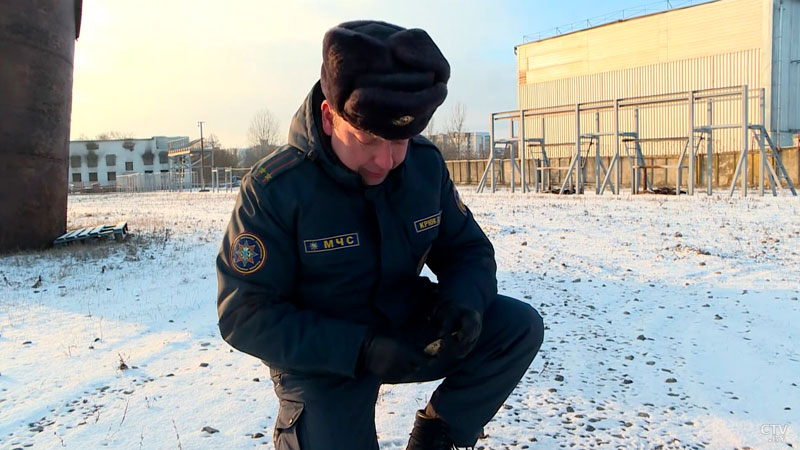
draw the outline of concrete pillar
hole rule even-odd
[[[73,76],[74,41],[79,35],[82,0],[1,0],[0,8],[0,253],[21,249],[46,247],[66,229],[68,154]]]

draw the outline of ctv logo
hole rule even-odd
[[[788,431],[788,424],[784,425],[774,424],[762,424],[760,430],[762,435],[769,435],[770,437],[768,441],[773,443],[782,442],[786,442],[786,435]]]

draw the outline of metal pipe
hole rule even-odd
[[[515,151],[513,143],[507,144],[509,154],[510,170],[510,178],[511,192],[515,194],[516,184],[515,176],[516,168],[516,161],[517,155]]]
[[[616,99],[615,102],[614,112],[615,130],[615,150],[616,172],[616,195],[621,195],[621,170],[620,147],[619,113],[619,99]]]
[[[705,126],[696,128],[695,131],[711,130],[724,129],[741,129],[742,125],[743,124],[740,123],[736,124],[714,125]]]
[[[541,140],[542,162],[543,167],[549,166],[549,159],[547,155],[545,146],[546,140],[546,122],[544,116],[541,119]],[[546,174],[543,171],[541,182],[543,183],[542,186],[547,186],[547,191],[551,190],[551,177],[548,171]]]
[[[689,180],[688,193],[690,195],[694,195],[695,158],[694,137],[694,110],[695,104],[694,91],[691,91],[689,95],[689,140],[687,144],[690,148],[690,155],[688,173]],[[683,171],[679,163],[677,169],[679,172]],[[680,196],[680,189],[677,189],[676,195]]]
[[[706,174],[707,193],[710,197],[712,194],[712,184],[713,186],[712,175],[713,155],[712,150],[713,140],[712,136],[713,130],[708,130],[708,138],[706,142],[707,162],[707,176]],[[713,121],[713,103],[710,99],[707,103],[708,119],[709,126]]]
[[[576,172],[576,177],[575,194],[579,194],[583,192],[582,185],[582,178],[581,155],[581,132],[581,120],[580,122],[581,105],[577,103],[576,108],[576,165],[577,163]]]
[[[522,192],[524,193],[528,192],[526,181],[526,156],[527,150],[525,142],[525,118],[524,111],[520,111],[520,130],[519,147],[520,157],[522,165],[520,169],[522,179],[521,184]]]
[[[743,176],[742,180],[743,184],[743,193],[745,197],[747,196],[748,186],[748,153],[749,149],[748,144],[749,124],[748,107],[748,86],[746,85],[742,87],[742,128],[743,150],[744,160],[743,167],[744,169],[742,174]]]
[[[595,133],[593,137],[596,141],[595,154],[595,183],[596,187],[595,191],[599,196],[600,188],[600,184],[601,172],[600,167],[601,163],[600,158],[601,158],[600,151],[600,111],[595,111],[595,127],[596,125]],[[588,154],[587,156],[587,162],[588,160]]]
[[[198,121],[198,125],[200,129],[200,140],[201,170],[200,174],[201,182],[201,192],[206,190],[205,186],[204,169],[205,168],[204,161],[204,152],[203,129],[203,125],[204,121]]]
[[[632,167],[633,176],[632,179],[633,193],[638,195],[639,187],[639,182],[640,178],[639,171],[641,169],[635,169]],[[634,143],[635,161],[635,165],[644,165],[640,158],[641,153],[640,148],[638,141]],[[635,122],[634,131],[638,139],[639,133],[639,108],[637,107],[634,111],[634,124]]]
[[[781,120],[782,104],[783,100],[781,96],[782,86],[783,50],[783,21],[784,5],[783,0],[779,0],[779,12],[778,35],[778,51],[776,52],[778,56],[777,66],[777,77],[776,96],[774,97],[777,102],[775,116],[775,129],[773,134],[776,138],[777,143],[777,147],[780,147],[782,142],[781,135]]]
[[[763,135],[759,133],[759,145],[760,153],[759,157],[760,161],[759,168],[759,188],[760,196],[763,197],[765,192],[764,180],[765,176],[766,155],[764,147],[764,142]],[[759,96],[759,110],[761,122],[763,125],[765,114],[765,104],[763,96]],[[763,87],[760,91],[758,92],[763,92]]]
[[[491,115],[489,131],[490,136],[489,137],[490,148],[489,149],[489,160],[483,174],[482,175],[476,190],[479,194],[483,191],[488,174],[492,167],[494,159],[494,149],[495,145],[494,134],[495,114],[493,112]]]

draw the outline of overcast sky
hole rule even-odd
[[[247,146],[247,128],[256,110],[268,108],[278,120],[284,137],[291,117],[319,76],[322,38],[326,30],[340,22],[357,19],[378,19],[404,26],[423,28],[430,34],[452,66],[448,98],[433,117],[437,128],[443,127],[455,101],[466,105],[468,130],[488,130],[489,113],[516,109],[516,62],[513,47],[523,42],[523,36],[630,8],[647,6],[649,10],[666,9],[668,1],[627,0],[495,1],[416,0],[390,1],[344,0],[313,1],[309,0],[218,0],[85,0],[81,36],[76,45],[72,125],[72,138],[92,138],[104,131],[119,131],[143,138],[158,135],[185,135],[199,138],[197,121],[204,120],[204,135],[216,134],[225,148]],[[672,6],[689,0],[672,0]]]

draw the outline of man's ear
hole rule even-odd
[[[333,132],[333,112],[327,100],[323,100],[321,104],[321,111],[322,127],[324,132],[327,136],[331,136]]]

